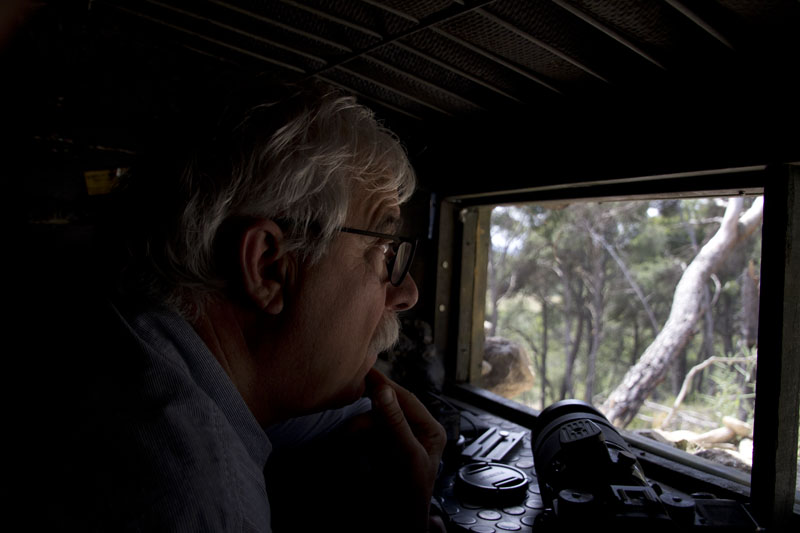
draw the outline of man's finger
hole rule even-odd
[[[390,380],[375,370],[369,377],[373,384],[375,395],[374,401],[380,404],[382,400],[386,402],[383,410],[388,421],[404,434],[407,429],[424,448],[429,456],[440,456],[446,443],[446,436],[442,427],[434,418],[414,394]],[[381,400],[380,395],[386,395]]]
[[[415,436],[425,448],[429,455],[435,455],[440,456],[446,443],[446,435],[444,430],[441,426],[417,397],[407,390],[401,388],[396,390],[398,401],[404,413],[406,420]]]
[[[383,384],[376,389],[373,401],[375,407],[381,415],[382,420],[397,437],[399,442],[405,447],[414,447],[415,443],[418,445],[419,443],[406,419],[405,415],[397,399],[397,395],[395,391],[391,386]]]

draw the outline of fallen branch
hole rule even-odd
[[[680,405],[687,394],[691,381],[696,374],[707,367],[717,362],[722,363],[730,364],[751,362],[756,360],[756,354],[745,357],[727,357],[713,356],[698,364],[691,368],[687,374],[684,380],[678,395],[676,398],[670,411],[659,426],[659,428],[665,427],[672,419],[676,410]]]
[[[711,419],[699,412],[686,409],[681,411],[675,412],[674,416],[687,423],[693,426],[709,429],[720,427],[717,421]],[[648,408],[667,414],[671,412],[673,408],[670,406],[659,404],[650,400],[646,400],[643,405]],[[662,425],[660,422],[659,429]]]

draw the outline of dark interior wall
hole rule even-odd
[[[726,85],[721,79],[718,91],[710,94],[700,91],[691,97],[643,94],[604,100],[596,107],[577,105],[556,109],[546,107],[504,120],[489,120],[440,130],[436,136],[438,144],[419,158],[420,173],[435,177],[437,190],[442,196],[487,193],[569,183],[800,161],[800,100],[794,94],[797,84],[796,73],[787,71]]]
[[[38,222],[50,220],[79,221],[91,214],[93,199],[87,198],[83,173],[87,171],[129,167],[143,144],[156,134],[162,122],[180,114],[190,117],[203,113],[214,94],[219,94],[244,73],[221,65],[213,70],[195,54],[183,53],[164,44],[155,34],[150,41],[133,40],[118,28],[102,24],[106,21],[94,16],[79,1],[49,5],[33,10],[2,52],[6,79],[3,111],[8,120],[4,128],[15,148],[9,152],[16,164],[14,170],[24,176],[16,180],[23,188],[27,220]]]
[[[2,166],[5,182],[12,192],[13,219],[23,223],[89,223],[104,199],[88,196],[83,174],[88,171],[127,168],[135,162],[137,154],[155,138],[165,137],[163,129],[177,122],[200,122],[218,112],[225,98],[238,88],[263,76],[293,81],[296,77],[282,70],[265,71],[263,64],[240,62],[235,64],[212,60],[184,46],[178,46],[157,26],[118,27],[106,13],[88,10],[83,2],[37,4],[17,26],[0,51],[4,72],[0,112],[4,118],[1,130],[6,145]],[[378,108],[376,115],[400,136],[412,157],[428,145],[403,119]]]
[[[231,91],[265,73],[255,65],[230,64],[207,60],[195,52],[172,44],[169,38],[156,31],[149,35],[136,35],[108,23],[114,20],[91,11],[81,2],[44,4],[27,12],[0,50],[4,73],[1,106],[4,151],[0,167],[4,190],[4,210],[11,223],[8,257],[22,299],[33,299],[31,290],[38,278],[64,283],[87,282],[90,245],[108,202],[106,195],[89,195],[84,174],[89,171],[125,169],[136,163],[137,154],[157,137],[169,143],[162,130],[177,121],[198,121],[214,113]],[[427,275],[428,264],[436,255],[435,233],[431,232],[430,202],[434,189],[421,172],[419,190],[406,208],[407,233],[420,239],[413,274],[420,288],[419,310],[428,308],[433,286]],[[401,118],[377,108],[377,116],[397,133],[413,159],[428,149],[428,143]],[[148,216],[145,205],[141,216]],[[280,72],[267,74],[282,77]]]

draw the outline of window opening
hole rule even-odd
[[[755,386],[763,197],[739,196],[599,202],[574,202],[494,206],[491,213],[484,324],[485,342],[480,374],[473,383],[537,410],[563,398],[579,398],[595,405],[617,426],[748,473],[752,464],[752,435]]]

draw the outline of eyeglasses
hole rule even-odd
[[[401,285],[405,278],[410,268],[415,252],[417,244],[416,240],[399,236],[345,227],[341,227],[340,231],[348,233],[373,237],[389,241],[391,242],[392,255],[387,258],[387,269],[390,283],[396,287]]]

